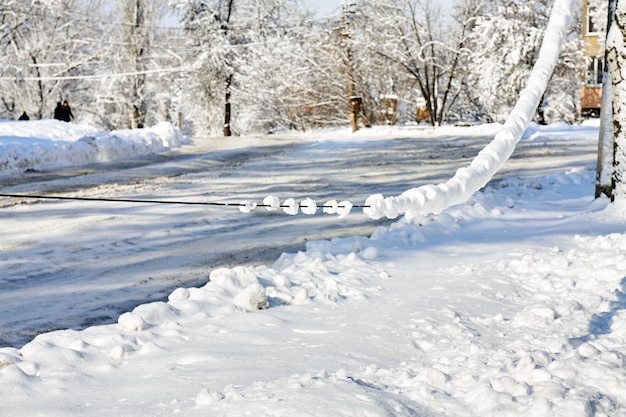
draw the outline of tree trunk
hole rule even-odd
[[[41,74],[40,69],[37,58],[31,54],[31,58],[36,75],[38,79],[37,84],[37,97],[39,102],[38,109],[34,116],[36,120],[37,119],[41,119],[43,117],[44,113],[45,98],[44,97],[44,88],[43,83],[41,79]]]
[[[595,198],[605,195],[612,198],[612,183],[614,159],[614,137],[613,126],[612,122],[613,116],[613,110],[612,102],[613,96],[612,79],[608,64],[608,44],[605,53],[605,61],[603,78],[602,95],[597,163],[596,177]],[[616,0],[609,0],[607,24],[607,35],[614,19]]]
[[[612,118],[613,120],[612,103],[612,95],[613,97],[611,76],[607,66],[603,78],[602,97],[599,134],[596,177],[595,198],[599,198],[602,194],[612,198],[612,183],[614,160],[614,154],[613,150],[614,146],[613,129]]]
[[[224,121],[224,127],[223,132],[225,137],[229,137],[232,136],[231,123],[231,96],[232,90],[231,92],[233,76],[232,74],[227,77],[226,83],[225,94]]]
[[[136,104],[133,104],[132,106],[131,125],[131,129],[144,128],[145,120],[145,116],[143,113]]]
[[[131,52],[132,65],[136,73],[130,77],[130,83],[131,87],[130,96],[130,129],[144,128],[146,116],[145,111],[145,75],[140,73],[145,69],[145,57],[148,47],[148,41],[146,35],[146,15],[145,0],[136,0],[132,8],[132,24],[130,28]]]
[[[360,113],[360,103],[359,99],[355,94],[356,89],[356,85],[354,77],[353,67],[352,52],[349,45],[347,48],[347,68],[349,83],[349,95],[350,115],[352,131],[353,133],[359,130],[358,123],[358,117]]]
[[[616,0],[615,17],[611,25],[607,39],[607,59],[611,74],[613,93],[612,113],[613,117],[614,161],[613,184],[613,200],[626,201],[626,87],[626,79],[623,74],[626,68],[626,0]]]

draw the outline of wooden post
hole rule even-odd
[[[181,130],[182,132],[183,124],[183,117],[182,112],[179,111],[178,114],[178,124],[179,130]]]
[[[351,96],[350,99],[350,112],[352,128],[352,133],[356,132],[359,128],[358,127],[358,117],[362,110],[362,98],[358,96]]]

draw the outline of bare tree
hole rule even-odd
[[[626,201],[626,79],[623,75],[626,65],[626,52],[624,48],[624,40],[626,36],[626,0],[613,0],[610,10],[614,13],[609,29],[606,42],[607,52],[607,61],[610,71],[613,95],[612,106],[614,157],[613,182],[613,200]]]
[[[470,56],[468,84],[476,102],[480,103],[488,121],[506,116],[515,104],[536,61],[549,17],[552,4],[552,0],[537,0],[530,2],[523,0],[492,0],[485,7],[483,13],[476,17],[475,22],[468,45],[472,51]],[[571,25],[562,53],[538,111],[536,119],[540,123],[561,120],[576,122],[580,112],[579,98],[582,49],[579,25]]]
[[[288,84],[295,79],[300,70],[297,66],[302,60],[290,53],[301,48],[302,32],[307,24],[301,20],[299,0],[176,0],[172,3],[181,13],[183,25],[190,40],[189,49],[192,53],[188,58],[193,69],[188,75],[185,91],[181,92],[187,102],[195,104],[191,116],[213,133],[220,131],[225,137],[239,133],[251,126],[263,126],[270,129],[284,122],[288,92]],[[272,114],[282,120],[270,121],[267,115]],[[297,89],[298,82],[294,82],[293,89]]]
[[[100,9],[101,1],[95,0],[89,1],[67,0],[53,2],[5,0],[0,7],[0,92],[4,106],[2,113],[12,115],[14,111],[27,110],[35,119],[51,115],[55,102],[70,96],[81,101],[92,83],[83,76],[93,73],[95,63],[99,56],[96,42],[99,37],[99,25],[86,20],[87,10],[96,11]]]
[[[470,27],[473,23],[473,17],[481,9],[482,1],[466,1],[461,8],[456,8],[455,21],[446,20],[437,2],[430,0],[365,0],[364,14],[368,17],[369,48],[374,48],[373,52],[382,56],[392,65],[402,68],[414,79],[418,90],[425,102],[431,125],[439,125],[445,121],[452,100],[458,90],[458,82],[461,76],[461,61],[467,52],[465,46]]]
[[[183,25],[191,40],[191,46],[196,52],[191,58],[194,70],[188,86],[192,88],[191,98],[195,101],[204,102],[205,106],[210,107],[215,101],[223,102],[222,121],[223,136],[230,136],[232,132],[231,124],[232,114],[232,107],[231,103],[234,74],[233,68],[236,55],[236,44],[242,39],[237,39],[232,26],[232,21],[235,11],[236,0],[177,0],[172,3],[177,9],[182,11],[182,19]],[[214,111],[207,107],[204,112],[205,124],[214,126]]]
[[[148,89],[148,71],[157,69],[153,52],[158,23],[165,10],[165,3],[161,1],[135,0],[118,0],[113,19],[113,35],[109,50],[110,63],[108,67],[111,77],[105,79],[100,100],[109,111],[110,116],[107,122],[113,128],[125,127],[132,128],[142,128],[146,123],[147,114],[150,103],[150,95],[153,90]]]

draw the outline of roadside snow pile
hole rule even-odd
[[[308,242],[305,251],[283,255],[271,266],[214,269],[207,284],[197,288],[177,288],[166,301],[142,305],[120,316],[117,324],[42,334],[20,349],[0,348],[0,377],[3,399],[0,409],[3,415],[91,415],[123,416],[184,415],[275,416],[288,415],[343,416],[366,415],[423,416],[509,416],[558,417],[623,415],[626,408],[626,294],[626,235],[613,231],[624,228],[624,217],[606,199],[592,200],[594,170],[580,167],[567,172],[529,179],[507,179],[476,193],[468,203],[450,208],[444,214],[423,216],[418,224],[404,220],[378,230],[371,238],[354,237]]]
[[[0,121],[0,177],[22,174],[26,172],[41,171],[73,166],[83,166],[91,163],[108,161],[142,155],[152,154],[183,145],[187,139],[170,123],[162,122],[153,127],[139,130],[123,130],[101,133],[91,126],[79,125],[53,120],[39,120],[35,121]]]
[[[525,131],[521,140],[529,142],[538,141],[546,141],[547,137],[551,143],[561,140],[569,140],[574,135],[580,134],[586,131],[590,133],[593,136],[597,136],[600,123],[600,119],[589,119],[584,121],[583,121],[581,125],[570,125],[566,123],[556,123],[548,125],[539,125],[535,123],[531,123]]]

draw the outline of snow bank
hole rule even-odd
[[[188,140],[170,123],[162,122],[150,128],[138,130],[123,130],[101,133],[91,126],[79,125],[53,120],[39,120],[37,121],[8,121],[0,122],[0,176],[20,175],[30,171],[42,171],[73,166],[83,166],[91,163],[109,161],[161,152],[181,145]]]
[[[9,415],[71,415],[98,414],[114,416],[131,415],[285,415],[344,416],[362,415],[429,416],[621,416],[626,406],[623,391],[626,386],[626,323],[624,287],[626,236],[620,233],[568,235],[565,231],[624,220],[607,201],[581,198],[592,187],[595,176],[591,169],[581,168],[529,180],[512,179],[474,195],[469,203],[453,207],[443,215],[428,215],[418,227],[405,219],[374,234],[373,238],[353,237],[307,243],[305,251],[283,255],[271,266],[225,268],[212,271],[208,284],[198,288],[177,288],[165,302],[148,303],[120,316],[116,325],[93,327],[80,332],[65,330],[41,335],[21,349],[0,348],[0,380],[5,388],[0,410]],[[559,226],[545,227],[559,217],[550,204],[567,194]],[[554,227],[552,238],[539,242],[537,231],[548,231]],[[334,354],[340,358],[332,368],[319,365]],[[468,250],[468,239],[481,248]],[[504,234],[512,241],[488,236]],[[529,218],[519,222],[522,212]]]

